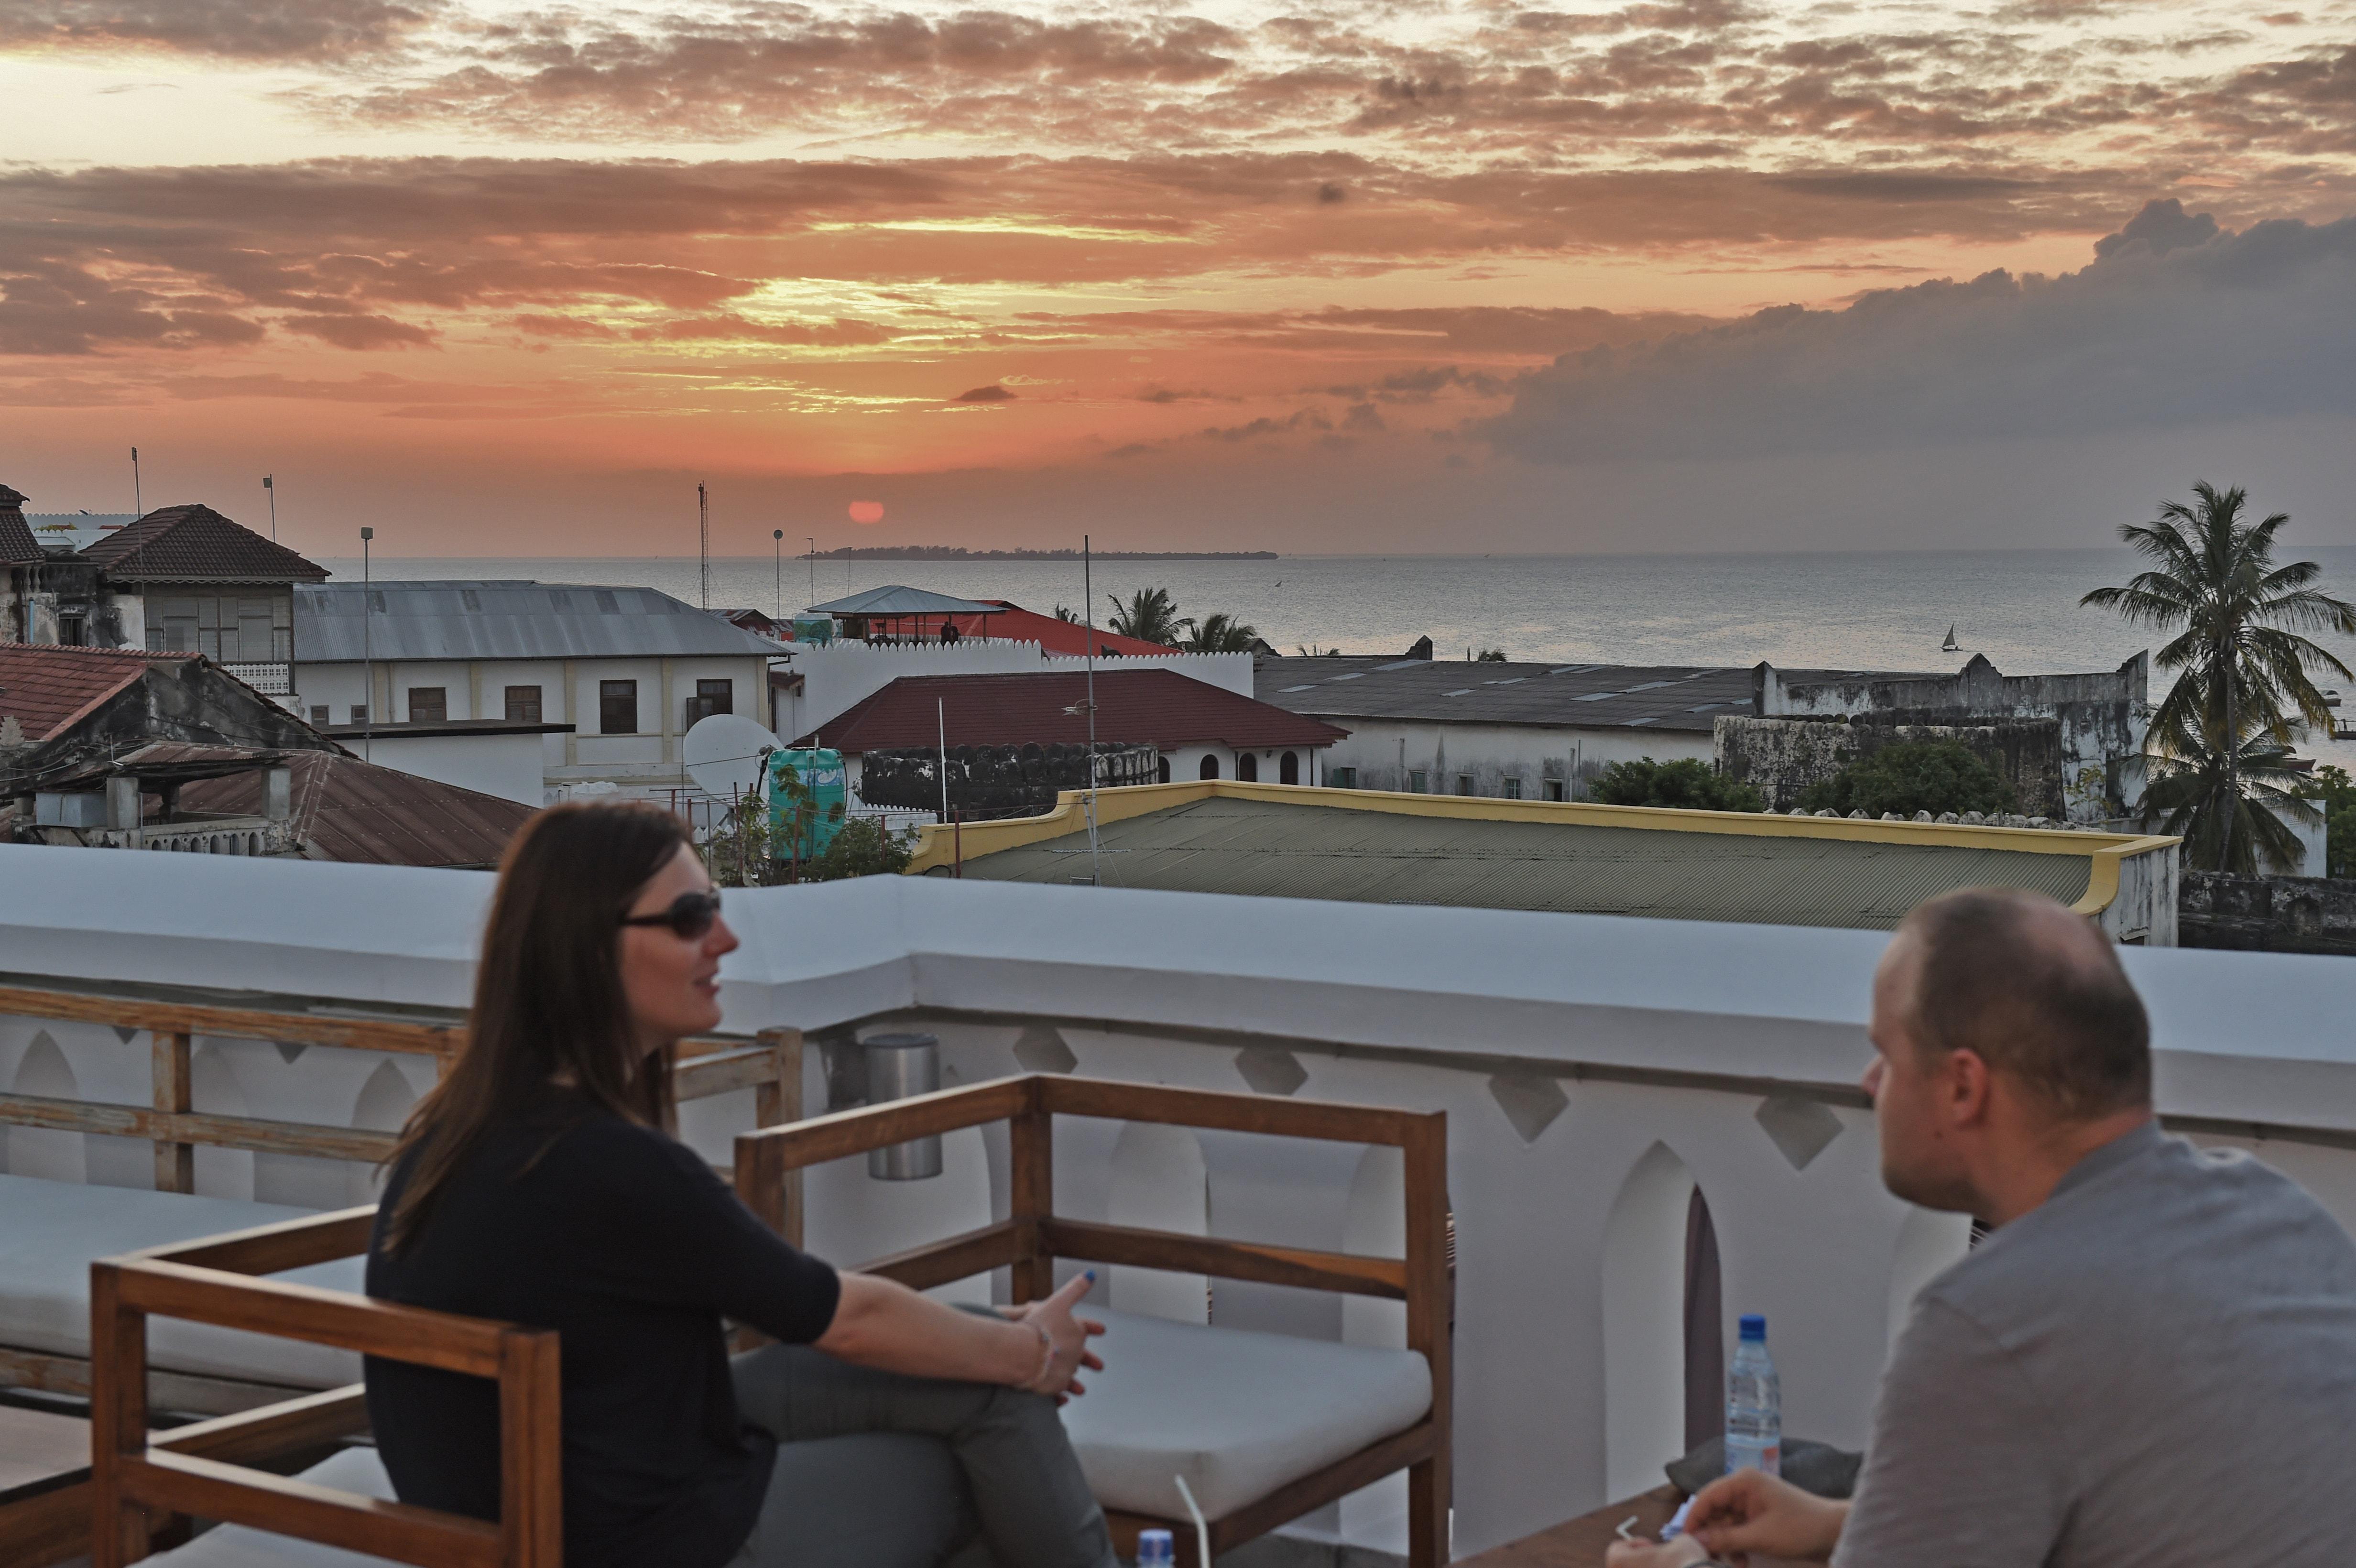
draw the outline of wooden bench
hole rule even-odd
[[[101,1024],[150,1033],[153,1104],[144,1106],[11,1093],[0,1094],[0,1125],[150,1139],[155,1148],[154,1193],[194,1194],[194,1148],[203,1147],[375,1162],[391,1155],[396,1133],[194,1112],[192,1107],[191,1044],[199,1036],[427,1056],[444,1075],[464,1044],[463,1024],[348,1017],[0,985],[0,1016]],[[701,1039],[682,1043],[674,1078],[680,1102],[750,1088],[755,1092],[755,1125],[769,1126],[799,1116],[803,1043],[798,1030],[771,1029],[752,1039]],[[177,1241],[274,1218],[284,1208],[255,1204],[224,1222],[230,1200],[191,1202],[185,1224],[158,1214],[151,1194],[93,1186],[79,1196],[87,1202],[121,1208],[121,1239],[110,1240],[104,1214],[82,1225],[90,1243],[77,1264],[101,1253],[131,1251],[155,1240],[158,1228]],[[154,1369],[152,1392],[161,1407],[191,1413],[225,1413],[281,1400],[290,1392],[286,1379],[165,1365]],[[89,1358],[52,1343],[34,1343],[0,1311],[0,1384],[87,1398],[93,1381]],[[8,1215],[0,1212],[0,1246],[5,1243]]]
[[[798,1243],[801,1168],[898,1143],[1002,1121],[1011,1127],[1011,1200],[1008,1219],[860,1267],[923,1289],[1007,1266],[1015,1300],[1037,1300],[1052,1293],[1056,1259],[1136,1266],[1400,1300],[1406,1304],[1408,1349],[1429,1369],[1428,1396],[1421,1415],[1210,1520],[1207,1534],[1215,1555],[1404,1468],[1408,1475],[1409,1563],[1432,1568],[1449,1561],[1451,1285],[1447,1263],[1446,1115],[1032,1074],[852,1110],[740,1136],[734,1161],[739,1195],[775,1228]],[[1061,1219],[1053,1211],[1053,1118],[1062,1115],[1395,1147],[1404,1151],[1406,1257],[1392,1259],[1245,1243]],[[1226,1335],[1237,1342],[1280,1340],[1272,1359],[1253,1344],[1262,1367],[1334,1357],[1400,1355],[1223,1328],[1194,1328],[1140,1318],[1135,1327],[1154,1339],[1158,1362],[1194,1355],[1197,1370],[1215,1377]],[[1133,1554],[1138,1531],[1153,1526],[1174,1531],[1182,1563],[1196,1562],[1195,1531],[1173,1487],[1165,1509],[1107,1508],[1119,1548]],[[1109,1368],[1066,1413],[1102,1402],[1119,1372],[1119,1328],[1103,1343]],[[1086,1468],[1091,1456],[1075,1435]],[[1172,1346],[1173,1336],[1202,1337]]]

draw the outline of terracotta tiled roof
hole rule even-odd
[[[16,718],[28,741],[43,741],[70,727],[107,699],[137,681],[156,661],[192,659],[197,655],[0,643],[0,718]]]
[[[327,571],[205,506],[193,504],[159,508],[84,549],[80,556],[106,569],[110,576],[124,581],[324,581]]]
[[[1085,711],[1071,712],[1087,699],[1087,677],[1076,672],[901,677],[832,720],[797,744],[814,743],[858,755],[874,750],[931,747],[940,743],[941,713],[945,713],[949,745],[995,745],[1087,741],[1089,724]],[[1117,743],[1150,742],[1166,748],[1206,743],[1245,748],[1328,746],[1346,737],[1348,731],[1165,669],[1099,670],[1095,677],[1098,741]]]
[[[337,861],[435,867],[486,867],[495,865],[516,832],[535,813],[533,807],[336,753],[298,751],[284,760],[292,773],[292,809],[296,835],[313,859]],[[182,810],[254,816],[262,811],[263,773],[258,770],[187,784],[178,796]]]
[[[27,497],[5,485],[0,485],[0,566],[34,563],[43,560],[43,553],[22,511],[22,506]]]

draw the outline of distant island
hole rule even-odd
[[[1079,560],[1082,552],[1067,549],[1046,550],[1030,549],[974,550],[960,547],[935,546],[885,546],[882,547],[844,547],[817,553],[817,559],[878,560]],[[1280,558],[1275,551],[1093,551],[1093,559],[1128,560],[1273,560]]]

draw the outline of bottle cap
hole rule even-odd
[[[1745,1314],[1740,1319],[1740,1340],[1764,1343],[1766,1337],[1766,1322],[1763,1315]]]
[[[1147,1529],[1140,1531],[1138,1552],[1136,1561],[1140,1568],[1169,1568],[1174,1562],[1174,1542],[1173,1532],[1166,1529]]]

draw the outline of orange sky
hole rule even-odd
[[[2351,543],[2350,414],[2356,410],[2356,3],[2254,14],[2249,5],[2038,0],[1987,7],[1693,0],[1542,8],[1370,0],[1294,6],[653,5],[635,11],[453,0],[16,0],[0,17],[0,99],[12,106],[0,193],[0,475],[45,509],[128,507],[127,447],[142,447],[148,503],[202,498],[251,519],[274,470],[292,541],[334,555],[368,522],[401,553],[676,553],[699,478],[712,485],[719,548],[753,553],[774,526],[839,541],[1060,545],[1085,527],[1113,548],[1526,549],[2085,543],[2200,475],[2244,482]],[[862,531],[842,512],[854,496],[884,500],[886,522]]]

